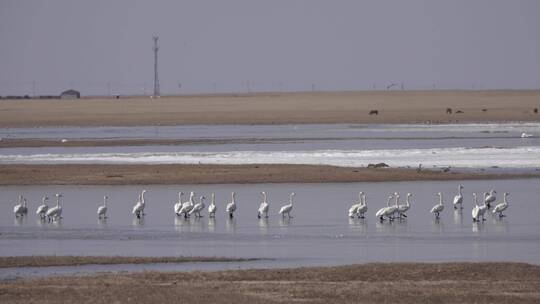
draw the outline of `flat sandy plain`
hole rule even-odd
[[[299,123],[419,123],[503,121],[540,121],[540,114],[533,113],[533,108],[540,108],[540,90],[502,90],[500,91],[374,91],[352,92],[276,93],[176,96],[156,98],[140,97],[122,97],[118,99],[86,98],[76,100],[0,100],[0,127],[77,126],[125,126],[199,124],[276,124]],[[446,108],[452,108],[454,113],[459,110],[464,113],[447,115]],[[378,110],[380,115],[369,115],[369,110]]]

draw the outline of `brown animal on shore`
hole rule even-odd
[[[538,114],[538,108],[534,108],[533,112],[536,114]]]
[[[378,110],[371,110],[369,113],[369,115],[378,115],[379,114]]]
[[[457,113],[455,114],[460,114],[465,113],[463,111],[459,110],[455,112]]]
[[[452,109],[451,108],[447,108],[446,110],[446,114],[452,114]]]

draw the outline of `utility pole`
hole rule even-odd
[[[158,74],[158,49],[159,51],[158,42],[159,36],[153,36],[154,45],[153,49],[154,53],[154,92],[153,97],[159,97],[160,95],[160,90]]]

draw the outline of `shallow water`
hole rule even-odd
[[[540,264],[540,203],[538,199],[538,179],[516,180],[470,181],[464,182],[465,209],[461,213],[451,208],[450,201],[457,189],[458,182],[398,182],[331,184],[265,184],[243,185],[148,186],[146,216],[140,221],[129,212],[142,186],[18,186],[0,187],[1,198],[0,209],[0,256],[47,255],[201,256],[216,256],[276,259],[266,263],[266,267],[313,265],[336,265],[353,263],[410,261],[425,262],[448,261],[520,261]],[[216,218],[186,219],[174,215],[172,205],[177,199],[177,190],[194,191],[209,196],[212,191],[216,193],[218,212]],[[473,224],[471,218],[472,192],[488,191],[492,187],[499,191],[499,201],[504,191],[510,191],[508,217],[501,219],[490,214],[484,223]],[[413,192],[412,206],[406,220],[380,223],[374,216],[374,212],[385,205],[387,193],[398,191],[404,197],[406,192]],[[57,192],[63,193],[63,219],[56,223],[40,222],[34,213],[40,196],[45,193],[50,195]],[[348,219],[346,212],[360,190],[367,192],[369,210],[366,219]],[[22,220],[15,219],[11,209],[19,192],[30,201],[28,217]],[[291,191],[297,192],[292,219],[283,219],[275,213],[286,202]],[[257,219],[256,214],[263,190],[268,192],[271,214],[269,219]],[[230,191],[237,191],[238,210],[232,221],[225,216],[224,207],[230,196]],[[443,193],[446,207],[438,222],[428,211],[436,203],[438,190]],[[110,199],[107,221],[98,221],[96,211],[105,193]]]

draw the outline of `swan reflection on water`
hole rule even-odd
[[[442,219],[440,218],[434,218],[432,221],[432,232],[434,233],[443,234],[444,232],[444,223]]]
[[[279,220],[279,226],[282,227],[286,227],[290,226],[293,221],[293,218],[291,217],[281,217]]]
[[[209,217],[208,220],[208,231],[211,232],[215,232],[216,228],[216,221],[215,217]]]
[[[501,233],[499,232],[507,233],[509,232],[508,223],[507,219],[503,217],[493,216],[491,219],[491,221],[493,225],[493,231],[496,232]]]
[[[26,216],[18,216],[14,218],[14,226],[22,226],[26,225],[26,220],[27,222]]]
[[[463,214],[462,209],[455,209],[453,215],[453,220],[455,225],[460,225],[458,226],[463,227]]]
[[[363,218],[350,218],[350,216],[348,221],[349,225],[349,229],[356,232],[365,233],[367,232],[367,219]]]
[[[98,226],[101,228],[107,228],[108,224],[107,223],[107,218],[105,217],[99,217],[97,221]]]
[[[229,218],[231,217],[227,218],[225,227],[226,231],[226,232],[231,233],[235,233],[236,231],[236,218]]]
[[[476,222],[476,221],[472,223],[472,232],[475,233],[479,233],[485,230],[485,226],[483,222]]]
[[[395,233],[396,229],[395,225],[393,221],[378,221],[380,220],[376,221],[376,231],[379,233]]]
[[[261,218],[260,218],[258,222],[259,230],[262,234],[267,234],[268,232],[269,227],[269,223],[268,218],[263,217]]]
[[[140,227],[144,226],[145,222],[145,217],[143,216],[139,217],[141,218],[134,217],[132,220],[132,226],[136,227]]]

